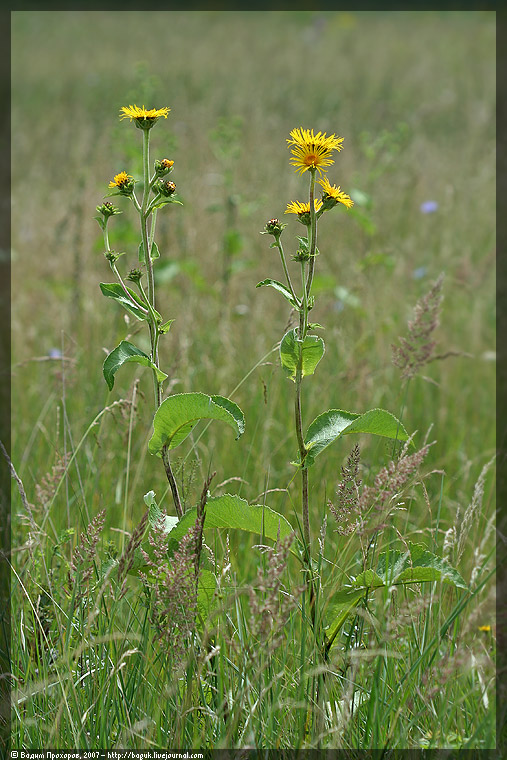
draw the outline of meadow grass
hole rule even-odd
[[[174,460],[186,506],[196,503],[208,472],[217,470],[213,493],[232,492],[283,513],[296,529],[298,485],[291,462],[298,454],[292,431],[292,391],[280,368],[276,348],[291,315],[272,291],[254,288],[264,277],[280,277],[278,259],[259,234],[267,219],[282,215],[287,202],[302,195],[297,176],[289,166],[285,138],[296,125],[343,134],[346,148],[335,163],[343,189],[364,194],[351,211],[320,224],[316,319],[325,326],[326,353],[304,395],[307,422],[327,407],[358,411],[381,406],[400,416],[420,448],[427,434],[432,445],[416,482],[409,487],[379,543],[386,549],[400,539],[423,543],[441,557],[450,528],[462,525],[481,471],[494,455],[494,63],[495,17],[487,12],[25,12],[13,12],[13,313],[13,429],[11,457],[34,510],[30,518],[14,491],[12,613],[13,747],[205,747],[484,748],[495,747],[493,489],[489,470],[457,566],[473,593],[431,582],[393,593],[384,589],[348,620],[324,667],[306,667],[318,659],[297,564],[289,557],[283,588],[294,591],[296,606],[284,615],[276,648],[259,626],[271,590],[259,591],[258,571],[273,572],[274,557],[251,547],[263,541],[233,532],[208,535],[224,590],[209,630],[200,629],[178,680],[171,648],[156,639],[147,590],[134,578],[123,596],[118,584],[100,579],[104,561],[122,552],[145,510],[143,495],[154,489],[159,505],[173,513],[160,462],[146,452],[152,416],[152,378],[131,366],[118,376],[109,394],[100,369],[106,353],[137,328],[103,298],[97,284],[111,279],[93,214],[109,180],[119,171],[140,172],[137,131],[116,120],[120,106],[135,102],[171,107],[170,119],[153,133],[152,154],[175,159],[183,205],[159,217],[158,243],[163,259],[156,274],[159,310],[177,320],[161,349],[161,362],[174,392],[200,390],[229,396],[243,408],[248,426],[242,440],[213,424]],[[328,514],[321,573],[327,598],[361,568],[360,539],[338,535],[329,510],[351,445],[346,439],[315,463],[310,506],[315,537]],[[430,364],[406,388],[391,360],[391,344],[406,333],[412,307],[445,271],[437,354],[454,354]],[[101,509],[107,510],[97,549],[85,564],[94,571],[88,584],[69,578],[70,561],[82,535]],[[368,485],[392,455],[392,445],[361,438],[361,477]],[[126,204],[114,227],[115,244],[135,261],[138,237]],[[422,202],[438,201],[435,213],[421,213]],[[458,546],[445,547],[452,564],[458,562]],[[285,235],[302,233],[295,221]]]

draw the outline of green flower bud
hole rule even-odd
[[[106,251],[104,254],[105,258],[111,263],[109,264],[114,264],[120,256],[125,255],[122,253],[116,253],[113,251]]]
[[[157,192],[166,197],[173,195],[176,189],[175,183],[169,180],[165,180],[159,179],[153,186],[153,191]]]
[[[110,202],[105,202],[101,205],[96,207],[97,212],[103,215],[105,219],[109,218],[111,216],[122,213],[122,211],[116,207]]]
[[[270,234],[274,236],[277,241],[279,239],[284,229],[287,225],[280,222],[277,218],[273,218],[267,222],[264,229],[260,234]]]
[[[136,269],[132,269],[126,277],[126,280],[139,284],[140,281],[143,275],[143,272],[138,268],[134,268]]]
[[[166,158],[162,160],[155,160],[155,173],[157,177],[162,177],[166,175],[171,172],[175,162]]]

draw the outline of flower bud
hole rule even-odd
[[[176,189],[175,183],[169,180],[165,180],[159,179],[153,186],[153,191],[157,192],[166,197],[173,195]]]
[[[261,231],[261,234],[270,234],[274,236],[277,241],[282,234],[283,230],[287,225],[280,222],[277,218],[273,218],[267,222],[263,231]]]
[[[106,220],[111,216],[122,213],[122,211],[116,207],[110,202],[106,201],[101,205],[96,207],[97,212],[103,215]]]
[[[162,177],[166,175],[171,172],[175,162],[166,158],[162,160],[155,160],[155,173],[157,177]]]
[[[138,268],[134,268],[136,269],[132,269],[126,277],[126,280],[139,284],[141,279],[143,275],[143,272]]]
[[[120,256],[124,254],[122,253],[116,253],[113,251],[108,251],[104,253],[105,258],[109,261],[111,265],[115,263]]]
[[[310,257],[310,253],[307,249],[303,248],[299,248],[292,258],[293,261],[300,262],[304,262],[309,261]]]

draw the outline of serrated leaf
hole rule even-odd
[[[408,435],[402,423],[391,413],[381,409],[372,409],[361,415],[341,410],[331,409],[318,416],[310,425],[305,436],[305,446],[308,452],[303,463],[304,468],[312,465],[317,457],[324,449],[343,435],[354,433],[366,433],[403,441],[408,440]]]
[[[256,288],[263,286],[270,286],[282,294],[282,295],[294,308],[299,309],[299,304],[295,300],[288,288],[278,281],[268,278],[256,284]]]
[[[114,383],[114,378],[116,373],[125,363],[134,362],[150,368],[155,371],[156,376],[159,383],[166,379],[168,376],[153,364],[149,356],[132,344],[127,341],[122,341],[106,358],[103,365],[103,374],[109,389],[112,390]]]
[[[434,581],[441,580],[461,588],[468,588],[467,584],[457,570],[444,560],[428,550],[422,545],[408,542],[409,552],[392,551],[383,553],[379,556],[379,564],[377,568],[377,573],[387,583],[393,584]]]
[[[100,283],[100,288],[104,296],[111,298],[120,304],[131,314],[141,321],[144,320],[148,321],[149,317],[147,310],[139,297],[134,291],[127,287],[127,291],[132,298],[132,301],[128,298],[121,285],[117,283]]]
[[[263,536],[273,541],[277,541],[278,535],[282,539],[291,534],[293,529],[289,522],[283,516],[263,505],[249,505],[247,501],[236,495],[227,494],[217,497],[209,497],[206,504],[206,512],[204,529],[219,528],[241,530]],[[178,523],[169,533],[169,538],[179,541],[185,535],[195,522],[197,514],[195,506],[186,512]],[[298,541],[294,540],[291,550],[293,554],[299,558],[301,554],[301,549]]]
[[[237,439],[243,434],[245,425],[244,416],[240,408],[233,402],[221,396],[209,396],[205,393],[190,393],[174,394],[163,401],[156,413],[154,419],[154,432],[148,446],[150,453],[155,454],[159,453],[163,447],[167,445],[169,449],[175,448],[182,443],[201,419],[212,419],[224,421],[235,429]]]
[[[302,353],[302,377],[313,374],[324,353],[325,349],[323,339],[317,336],[307,335],[303,343],[297,340],[297,327],[286,333],[281,342],[280,347],[280,360],[285,373],[289,378],[295,382],[296,374],[300,357]]]

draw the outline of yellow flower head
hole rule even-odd
[[[318,132],[314,134],[313,129],[309,130],[302,128],[298,128],[292,130],[287,141],[291,147],[291,151],[292,155],[291,162],[301,174],[310,168],[315,169],[320,173],[335,162],[331,157],[333,150],[341,151],[343,139],[333,134],[327,137],[325,133]]]
[[[131,105],[120,108],[120,119],[128,118],[132,121],[135,120],[137,126],[143,129],[150,129],[160,117],[167,118],[170,108],[166,107],[159,109],[146,109],[143,104],[142,108],[135,105]]]
[[[116,187],[120,189],[124,188],[130,184],[130,181],[134,179],[131,175],[128,175],[124,170],[122,172],[114,176],[114,180],[109,182],[109,187],[114,188]]]
[[[354,204],[351,198],[346,194],[340,190],[340,186],[331,185],[328,179],[325,176],[322,180],[318,180],[323,189],[324,193],[323,197],[325,200],[330,199],[343,204],[347,208],[351,208]]]
[[[288,203],[286,211],[283,213],[292,213],[300,215],[305,214],[310,214],[310,202],[305,203],[297,201],[293,201]],[[323,205],[321,200],[315,199],[314,198],[314,208],[317,213]]]
[[[491,626],[489,625],[481,625],[483,626],[479,626],[478,630],[482,632],[490,632],[491,630]]]

